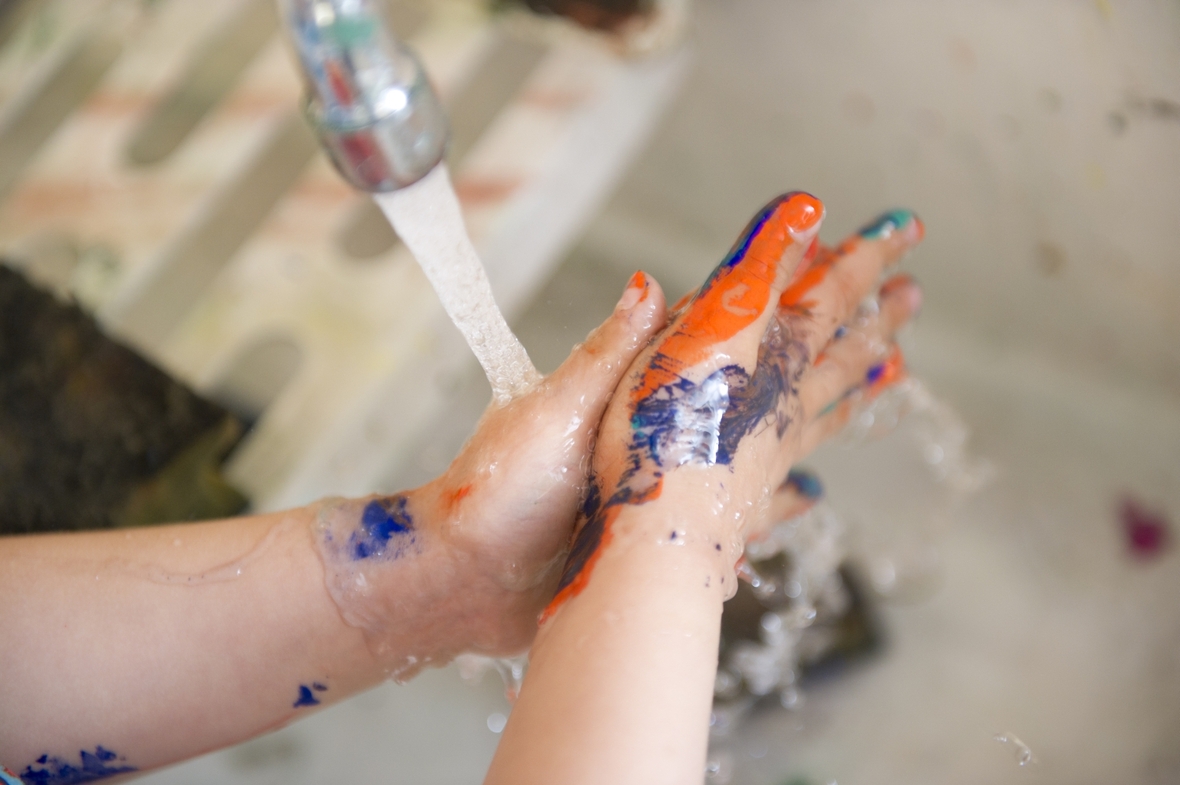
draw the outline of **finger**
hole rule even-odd
[[[779,523],[791,520],[811,509],[824,495],[823,485],[818,476],[809,470],[801,467],[793,467],[784,482],[772,496],[764,514],[746,534],[747,542],[757,542],[766,536]],[[754,576],[754,572],[743,558],[737,566],[739,576],[749,580]]]
[[[781,487],[772,496],[769,507],[769,520],[771,525],[791,519],[807,511],[824,496],[824,487],[817,475],[806,469],[799,467],[793,467]]]
[[[808,270],[780,295],[779,306],[792,326],[792,334],[804,342],[813,358],[829,341],[838,327],[848,321],[861,301],[878,281],[882,271],[896,262],[922,239],[924,228],[918,217],[908,210],[895,210],[885,214],[833,249],[823,249]]]
[[[668,331],[659,340],[654,356],[643,371],[633,393],[633,401],[643,400],[662,387],[676,382],[687,369],[713,358],[719,345],[729,341],[748,329],[748,340],[732,347],[729,356],[747,367],[753,367],[761,337],[774,314],[777,301],[819,230],[824,212],[823,204],[809,193],[793,192],[779,197],[768,204],[750,222],[729,253],[716,268]]]
[[[663,291],[655,279],[638,270],[630,280],[612,314],[579,345],[575,346],[567,360],[547,379],[547,385],[558,394],[567,394],[597,402],[599,413],[638,353],[665,324],[667,313]]]
[[[898,347],[893,346],[890,354],[884,361],[871,367],[865,376],[863,383],[804,424],[797,458],[805,457],[823,442],[839,433],[858,410],[867,402],[908,377],[903,354]]]
[[[856,327],[847,330],[842,338],[832,341],[817,357],[813,366],[800,381],[798,389],[805,420],[812,419],[846,394],[850,389],[860,386],[873,368],[884,361],[889,354],[895,334],[920,309],[922,293],[920,288],[909,275],[898,275],[887,281],[880,289],[878,311]]]

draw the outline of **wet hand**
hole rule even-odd
[[[645,516],[664,537],[700,537],[732,564],[740,555],[744,540],[770,520],[771,490],[782,484],[790,467],[843,425],[860,397],[873,394],[904,374],[904,365],[891,340],[920,304],[920,291],[910,279],[896,276],[881,287],[877,309],[861,309],[861,303],[887,269],[922,238],[922,224],[908,211],[888,213],[833,249],[816,242],[824,206],[809,194],[793,193],[776,199],[761,210],[699,291],[672,316],[668,325],[634,361],[603,420],[588,499],[580,517],[577,536],[550,613],[585,586],[598,556],[614,537],[617,518],[629,507],[652,505]],[[681,521],[704,521],[705,534],[676,528]]]

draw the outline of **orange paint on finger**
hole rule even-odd
[[[466,484],[451,490],[443,491],[442,496],[442,501],[445,514],[453,511],[460,501],[469,495],[472,490],[472,484]]]
[[[704,284],[674,330],[664,338],[653,361],[646,370],[632,393],[632,401],[639,401],[677,378],[681,371],[708,358],[712,346],[731,338],[757,320],[765,311],[778,273],[781,257],[795,241],[795,236],[814,228],[823,217],[823,203],[809,194],[794,191],[771,203],[751,222],[730,253]]]
[[[629,281],[626,288],[631,289],[640,289],[641,293],[638,302],[644,302],[650,293],[650,284],[646,275],[642,270],[638,270],[633,275]]]
[[[907,374],[904,357],[899,347],[894,346],[892,351],[885,361],[869,369],[866,375],[866,388],[870,397],[877,395],[886,388],[906,378]]]

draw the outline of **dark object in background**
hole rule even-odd
[[[802,682],[822,679],[838,673],[845,667],[880,651],[884,642],[883,630],[857,572],[846,564],[839,568],[839,575],[848,599],[846,610],[834,617],[821,617],[803,632],[804,639],[800,647],[805,653],[800,662]],[[736,594],[723,605],[720,660],[724,662],[727,652],[739,641],[759,642],[761,621],[765,613],[790,604],[790,600],[769,601],[759,598],[747,582],[739,581]],[[763,563],[758,566],[760,571],[786,574],[787,557],[780,553],[770,560],[776,564]]]
[[[64,304],[0,263],[0,533],[102,528],[234,515],[246,505],[246,499],[222,480],[217,465],[241,438],[243,423],[221,408],[201,398],[131,350],[105,337],[93,319],[72,304]]]
[[[648,15],[653,9],[655,0],[515,0],[522,3],[535,13],[564,16],[587,28],[606,31],[616,31],[627,21],[637,16]],[[512,0],[501,0],[500,5],[510,5]]]

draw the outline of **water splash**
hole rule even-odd
[[[375,195],[375,199],[399,236],[411,250],[436,292],[448,315],[463,335],[489,379],[496,404],[503,404],[531,389],[541,378],[520,342],[512,332],[496,304],[486,272],[466,231],[459,205],[445,163],[441,163],[423,179],[404,189]]]
[[[993,739],[1000,744],[1010,748],[1015,759],[1019,766],[1024,767],[1035,765],[1038,761],[1030,748],[1013,733],[1007,731],[994,735]]]
[[[505,684],[505,694],[509,703],[514,703],[519,694],[528,665],[528,652],[514,657],[496,658],[469,653],[462,654],[454,659],[460,676],[468,684],[477,684],[488,671],[496,671]]]

